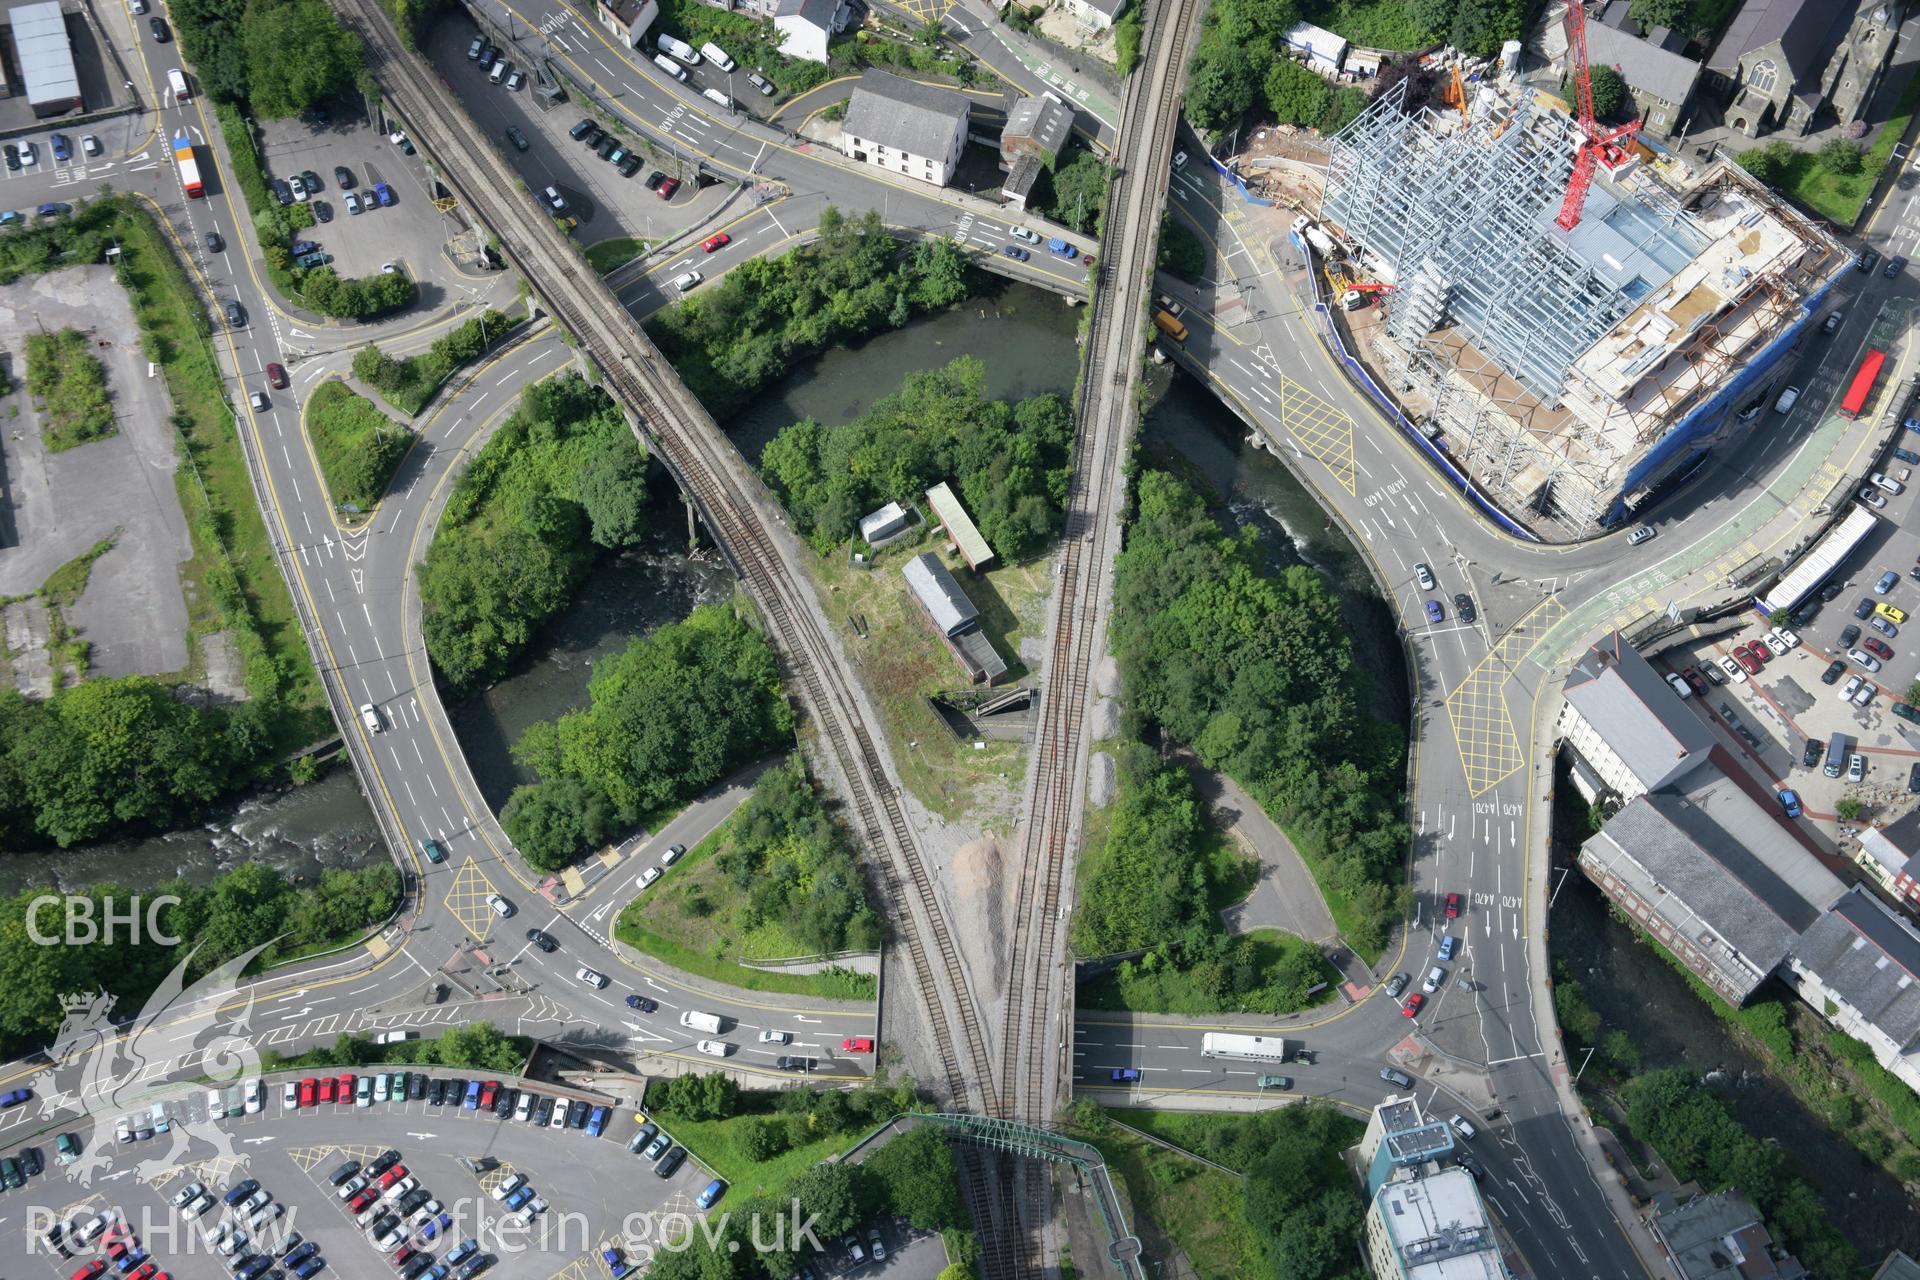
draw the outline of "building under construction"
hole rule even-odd
[[[1522,94],[1516,104],[1483,87],[1464,113],[1403,112],[1403,84],[1381,97],[1331,141],[1321,219],[1367,272],[1388,285],[1386,318],[1366,354],[1429,433],[1493,500],[1549,541],[1582,538],[1621,521],[1661,484],[1743,429],[1766,429],[1781,420],[1765,411],[1770,380],[1853,255],[1829,234],[1795,213],[1739,169],[1721,161],[1681,192],[1632,162],[1596,176],[1574,229],[1556,225],[1580,136],[1571,118]]]

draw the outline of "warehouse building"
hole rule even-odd
[[[922,553],[903,566],[902,571],[917,605],[972,681],[992,685],[1005,675],[1008,668],[981,627],[979,612],[940,559],[932,553]]]
[[[20,92],[27,99],[35,116],[44,119],[80,111],[84,105],[70,37],[59,0],[44,0],[40,3],[16,6],[10,10],[10,23],[16,61],[20,71]]]

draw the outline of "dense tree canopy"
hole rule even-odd
[[[1634,106],[1624,78],[1611,66],[1599,64],[1591,67],[1589,80],[1596,120],[1607,122],[1623,121],[1634,116]],[[1577,110],[1576,86],[1569,80],[1562,85],[1562,96]]]
[[[1265,1126],[1270,1142],[1248,1167],[1243,1186],[1245,1217],[1265,1243],[1273,1277],[1288,1280],[1323,1280],[1365,1274],[1358,1261],[1365,1212],[1338,1153],[1350,1138],[1352,1123],[1325,1103],[1311,1102],[1273,1112]]]
[[[73,894],[91,902],[91,920],[103,924],[109,904],[120,918],[135,910],[141,921],[141,935],[130,940],[123,924],[110,940],[76,934],[72,945],[43,945],[32,935],[62,937],[65,919],[59,894],[28,926],[28,911],[48,890],[37,886],[0,900],[0,968],[10,979],[0,986],[0,1044],[11,1053],[56,1033],[62,1020],[61,993],[106,990],[120,998],[121,1013],[130,1013],[186,955],[185,947],[196,947],[188,976],[193,979],[263,943],[274,942],[267,959],[296,952],[318,943],[348,940],[360,929],[385,919],[400,902],[401,884],[397,871],[387,863],[357,871],[328,868],[313,883],[296,887],[262,864],[243,863],[203,887],[180,881],[142,892],[104,883]],[[145,933],[148,917],[145,904],[167,894],[181,901],[160,908],[154,919],[160,934],[183,940],[183,947],[167,944]]]
[[[809,419],[785,429],[762,452],[762,473],[816,547],[822,551],[853,536],[860,516],[890,500],[919,500],[927,486],[949,478],[990,546],[1005,560],[1016,561],[1036,552],[1056,531],[1067,489],[1072,426],[1069,408],[1057,394],[1038,395],[1014,404],[984,399],[985,367],[976,357],[960,357],[943,369],[909,373],[900,391],[877,402],[866,414],[843,426],[828,427]]]
[[[453,690],[460,693],[501,674],[547,619],[565,605],[593,560],[593,545],[616,546],[639,536],[645,472],[639,448],[620,410],[598,389],[572,373],[527,387],[516,410],[460,476],[420,572],[424,635],[435,668]]]
[[[795,360],[849,338],[904,324],[914,309],[951,305],[971,292],[972,269],[946,239],[921,240],[906,250],[887,229],[878,210],[868,210],[857,220],[849,220],[829,205],[820,216],[819,239],[777,258],[753,258],[730,270],[719,283],[656,315],[647,328],[682,378],[714,415],[723,419],[748,402],[761,387],[787,372]]]
[[[1079,232],[1097,237],[1102,233],[1109,168],[1098,156],[1083,150],[1075,153],[1070,161],[1055,168],[1042,179],[1034,193],[1033,205],[1038,212]]]
[[[823,810],[797,755],[763,773],[735,820],[727,843],[717,858],[719,869],[750,900],[749,925],[757,917],[781,922],[787,932],[818,954],[877,948],[881,939],[880,925],[867,901],[863,875],[843,832]]]
[[[1373,922],[1366,936],[1348,939],[1361,948],[1380,945],[1388,919],[1396,915],[1407,830],[1399,815],[1403,752],[1400,733],[1366,715],[1368,682],[1355,663],[1337,599],[1320,575],[1300,565],[1262,577],[1247,538],[1226,537],[1194,492],[1165,472],[1145,471],[1138,478],[1138,513],[1118,562],[1111,647],[1124,673],[1134,713],[1193,747],[1204,763],[1234,776],[1288,830],[1317,872]]]
[[[771,649],[762,636],[728,605],[698,607],[684,622],[665,625],[599,663],[589,687],[590,705],[529,729],[514,746],[515,758],[535,771],[539,781],[515,789],[500,817],[520,851],[537,867],[551,870],[568,863],[607,833],[569,815],[597,806],[609,822],[623,824],[690,796],[791,737],[792,723]]]
[[[344,27],[326,0],[180,0],[168,7],[185,56],[194,66],[202,91],[221,101],[249,103],[262,119],[294,116],[353,86],[364,67],[365,49],[359,37]]]

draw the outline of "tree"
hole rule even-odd
[[[1627,118],[1620,113],[1624,110],[1631,114],[1633,106],[1629,89],[1623,77],[1611,65],[1597,64],[1590,68],[1589,80],[1596,120],[1604,122],[1618,121]],[[1577,88],[1570,78],[1561,85],[1562,96],[1570,103],[1577,106]]]
[[[637,444],[615,441],[604,442],[591,456],[574,483],[575,494],[586,514],[594,543],[611,548],[632,544],[642,531],[646,495],[647,461]]]
[[[442,1065],[504,1073],[518,1072],[525,1063],[526,1050],[489,1021],[450,1025],[435,1042],[435,1056]]]
[[[1477,56],[1488,57],[1495,55],[1506,40],[1519,38],[1521,31],[1521,0],[1459,0],[1452,29],[1451,42],[1455,47]]]
[[[1836,815],[1843,821],[1851,822],[1859,819],[1865,809],[1860,797],[1853,795],[1844,795],[1836,803]]]
[[[1158,264],[1162,268],[1190,280],[1198,280],[1204,275],[1209,257],[1206,244],[1183,223],[1176,220],[1171,210],[1163,211],[1161,222]]]
[[[1220,39],[1203,38],[1190,63],[1185,110],[1188,117],[1203,128],[1222,129],[1236,122],[1251,109],[1260,90],[1265,67],[1245,46]]]
[[[516,787],[499,815],[504,830],[532,866],[541,871],[556,871],[568,865],[583,852],[606,842],[614,827],[613,805],[603,793],[579,778],[562,776]]]
[[[787,1133],[785,1125],[770,1117],[753,1117],[743,1123],[738,1140],[741,1154],[751,1161],[762,1162],[785,1150],[787,1145]]]
[[[882,1187],[888,1211],[907,1218],[917,1230],[937,1230],[962,1223],[964,1211],[959,1199],[957,1170],[945,1136],[933,1125],[923,1123],[894,1138],[867,1160],[864,1166]]]
[[[1133,5],[1128,8],[1114,25],[1115,43],[1115,71],[1124,80],[1138,64],[1143,33],[1142,5]]]
[[[1665,27],[1690,34],[1692,0],[1631,0],[1629,11],[1631,17],[1644,27]]]
[[[874,1193],[865,1167],[841,1161],[819,1163],[795,1179],[791,1185],[791,1194],[798,1203],[802,1214],[816,1217],[816,1231],[824,1237],[840,1236],[873,1213]]]
[[[1428,40],[1442,37],[1451,30],[1460,0],[1406,0],[1406,12],[1409,23]]]
[[[1756,179],[1769,186],[1779,186],[1787,176],[1789,168],[1797,158],[1798,153],[1784,140],[1776,138],[1760,147],[1747,150],[1736,157],[1736,162],[1749,171]]]
[[[1908,705],[1920,707],[1920,680],[1916,680],[1908,686],[1903,695],[1903,699]]]
[[[295,116],[354,84],[365,67],[365,50],[358,35],[344,27],[324,0],[252,0],[247,5],[243,24],[251,104],[257,116],[269,119]]]
[[[1103,220],[1108,178],[1107,165],[1090,152],[1080,151],[1066,164],[1055,169],[1050,176],[1050,191],[1044,203],[1052,217],[1079,232],[1098,235]]]
[[[1817,163],[1828,172],[1840,176],[1855,176],[1865,169],[1865,159],[1860,145],[1842,137],[1833,137],[1822,145],[1816,154]]]
[[[1317,125],[1327,113],[1331,98],[1331,89],[1317,74],[1283,56],[1274,61],[1265,78],[1264,95],[1268,107],[1279,123],[1306,126]]]

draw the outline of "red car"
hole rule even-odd
[[[269,362],[266,366],[266,373],[270,386],[277,389],[285,389],[289,384],[288,376],[283,366],[276,362]]]
[[[315,1106],[317,1098],[317,1081],[311,1077],[301,1081],[298,1087],[297,1105],[302,1108]]]
[[[373,1188],[369,1187],[358,1192],[348,1203],[347,1208],[348,1212],[357,1214],[373,1202],[378,1194]]]
[[[1446,895],[1444,906],[1444,917],[1449,920],[1458,918],[1461,908],[1461,899],[1459,893],[1450,893]]]
[[[478,1102],[479,1110],[490,1110],[494,1104],[499,1086],[497,1081],[486,1081],[483,1086]]]
[[[717,233],[703,242],[702,247],[705,252],[710,254],[730,244],[732,238],[726,233]]]
[[[335,1099],[335,1081],[333,1077],[325,1077],[318,1080],[318,1102],[322,1104],[332,1103]]]
[[[409,1244],[402,1244],[390,1260],[393,1266],[397,1269],[402,1267],[418,1253],[415,1247]]]
[[[1861,647],[1884,660],[1891,660],[1894,656],[1892,650],[1883,641],[1873,637],[1866,637],[1861,642]]]
[[[656,194],[663,200],[669,200],[681,184],[680,180],[675,177],[667,177],[656,190]]]
[[[1681,673],[1682,677],[1698,696],[1707,696],[1709,692],[1709,686],[1705,678],[1696,667],[1687,667]]]
[[[1747,649],[1754,657],[1757,662],[1764,665],[1770,661],[1774,655],[1761,640],[1748,643]]]
[[[380,1176],[376,1185],[382,1190],[388,1189],[407,1175],[406,1167],[400,1164],[396,1164]]]
[[[1403,1015],[1410,1019],[1415,1018],[1425,1003],[1425,994],[1415,993],[1407,997],[1402,1009]]]
[[[129,1280],[156,1280],[156,1275],[158,1271],[157,1264],[150,1261],[142,1264],[130,1275]]]
[[[1734,648],[1732,655],[1741,667],[1750,675],[1758,674],[1761,669],[1761,664],[1749,651],[1745,646]]]
[[[338,1102],[345,1104],[353,1102],[356,1079],[352,1074],[345,1074],[337,1077],[336,1088],[336,1097]]]
[[[872,1038],[862,1037],[843,1038],[840,1051],[850,1053],[873,1053],[873,1047]]]
[[[95,1259],[82,1266],[72,1273],[71,1280],[92,1280],[106,1270],[107,1262],[102,1259]]]

